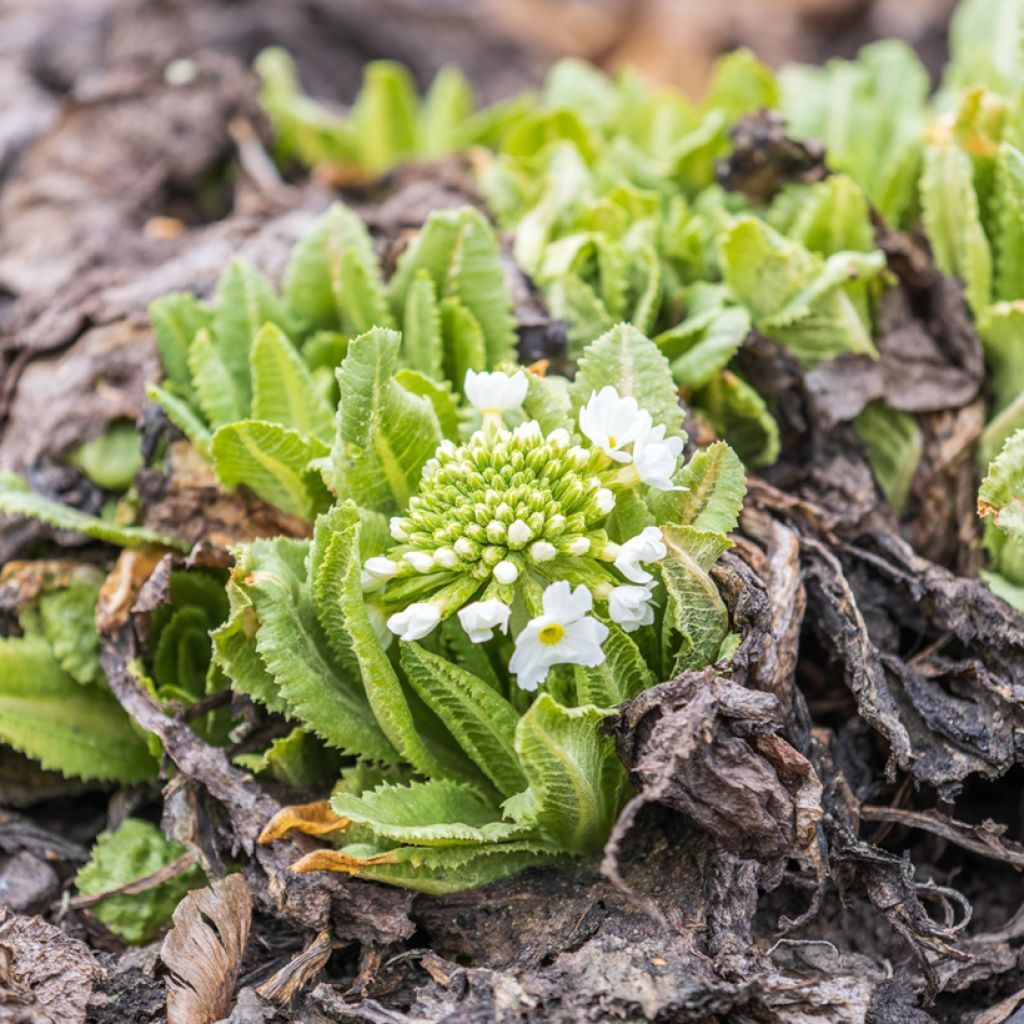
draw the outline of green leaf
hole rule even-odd
[[[713,663],[729,629],[728,611],[708,571],[731,543],[721,534],[673,524],[662,526],[662,534],[668,553],[661,564],[661,574],[669,595],[670,607],[665,620],[666,630],[672,628],[682,636],[682,645],[677,654],[672,677],[687,669],[699,669]]]
[[[573,853],[589,853],[601,849],[610,831],[620,805],[625,786],[625,771],[616,754],[612,737],[602,734],[600,727],[608,712],[593,706],[566,709],[546,693],[542,693],[521,718],[516,731],[516,749],[530,788],[505,803],[506,812],[520,822],[535,823],[563,849]]]
[[[992,261],[990,248],[982,225],[978,199],[974,187],[972,166],[969,157],[950,141],[944,141],[926,148],[924,168],[920,184],[923,220],[937,265],[945,273],[959,277],[963,281],[967,299],[976,315],[980,315],[991,301],[992,285]]]
[[[727,443],[716,442],[708,447],[698,451],[678,475],[676,482],[686,489],[681,491],[652,493],[651,502],[658,522],[673,522],[705,532],[727,534],[736,528],[746,492],[746,472],[739,458]]]
[[[114,697],[99,685],[82,685],[61,668],[48,641],[41,636],[0,639],[0,740],[41,763],[43,767],[68,776],[132,784],[156,777],[157,765],[144,740]]]
[[[528,385],[527,394],[523,404],[523,410],[527,417],[537,421],[545,435],[559,428],[572,429],[572,403],[569,393],[569,383],[564,377],[557,375],[545,376],[526,370]]]
[[[810,186],[803,197],[796,215],[786,234],[820,256],[828,256],[845,251],[871,252],[875,247],[874,233],[867,200],[862,187],[847,175],[832,175],[823,181]]]
[[[312,376],[302,358],[276,324],[268,323],[260,329],[253,343],[251,356],[252,400],[252,415],[254,419],[276,423],[329,444],[333,435],[334,425],[333,411],[318,392]]]
[[[656,342],[666,355],[671,351],[679,354],[671,356],[671,370],[675,381],[680,387],[695,390],[704,386],[718,373],[726,367],[741,346],[751,327],[749,312],[741,307],[727,307],[718,311],[698,314],[656,338]]]
[[[486,369],[514,358],[516,339],[511,297],[506,286],[499,244],[493,229],[480,212],[471,206],[457,209],[436,211],[429,216],[422,229],[399,259],[397,269],[388,286],[391,307],[397,317],[403,313],[411,290],[418,278],[418,271],[424,270],[432,281],[439,299],[455,299],[472,314],[482,332],[486,355]]]
[[[336,595],[341,611],[341,624],[359,668],[368,704],[381,730],[403,759],[425,775],[436,777],[460,777],[476,782],[475,772],[469,772],[461,754],[453,754],[451,749],[429,743],[421,732],[400,681],[369,619],[366,600],[360,584],[361,564],[359,548],[360,525],[354,520],[351,525],[335,533],[329,542],[316,581],[317,593]],[[323,589],[327,573],[334,580],[330,590]],[[349,504],[347,514],[351,520],[355,518],[355,507]]]
[[[425,268],[419,268],[406,295],[403,313],[403,328],[404,356],[411,368],[434,380],[441,380],[443,374],[444,350],[442,336],[441,315],[434,283]]]
[[[459,412],[457,400],[452,391],[451,383],[447,380],[432,379],[415,370],[409,369],[400,369],[395,375],[395,381],[411,394],[425,398],[431,403],[444,437],[457,442],[459,438]]]
[[[97,485],[107,490],[126,491],[134,481],[135,475],[142,465],[139,438],[134,422],[127,420],[118,420],[113,422],[101,436],[80,446],[69,455],[68,461],[81,470]]]
[[[944,79],[944,85],[954,89],[980,84],[1007,95],[1014,93],[1021,83],[1022,35],[1024,31],[1024,13],[1018,0],[961,0],[950,22],[950,60]]]
[[[248,406],[248,370],[245,391],[241,391],[207,330],[202,328],[194,337],[189,352],[189,365],[193,380],[197,403],[208,423],[214,427],[242,419]]]
[[[210,446],[215,471],[226,487],[231,488],[243,485],[268,503],[290,514],[310,520],[329,503],[329,496],[319,476],[310,469],[310,462],[328,454],[327,445],[279,424],[258,420],[241,420],[221,426],[214,434]]]
[[[418,100],[414,83],[408,70],[399,63],[379,59],[365,65],[363,84],[351,111],[352,126],[359,141],[361,165],[371,173],[385,172],[404,159],[415,154],[418,148],[417,114]]]
[[[273,541],[257,541],[241,551],[233,578],[250,599],[259,624],[255,637],[256,649],[294,717],[335,748],[361,757],[393,762],[399,757],[372,713],[361,681],[338,664],[318,620],[309,590],[305,562],[309,542],[280,538]],[[383,661],[387,661],[375,637],[370,636]]]
[[[420,150],[425,157],[440,156],[454,151],[466,145],[472,139],[467,138],[467,123],[473,114],[475,104],[472,89],[464,74],[454,65],[445,65],[437,73],[423,100],[419,125],[420,131],[419,138]]]
[[[235,764],[255,774],[263,774],[283,785],[298,789],[309,789],[322,785],[329,775],[337,772],[338,764],[337,755],[325,749],[319,740],[300,728],[295,728],[288,735],[275,739],[263,752],[237,755],[234,759]]]
[[[249,408],[251,349],[256,335],[267,322],[274,323],[287,334],[292,328],[289,315],[271,285],[261,273],[245,261],[236,258],[222,275],[218,283],[214,310],[212,342],[233,384],[243,414]],[[195,367],[192,376],[198,389],[200,383]],[[228,422],[227,417],[213,423]],[[239,419],[241,414],[230,418]]]
[[[996,459],[991,463],[979,489],[978,502],[978,511],[981,516],[989,519],[1016,539],[1024,539],[1024,431],[1019,431],[1011,436]]]
[[[606,657],[602,664],[592,668],[579,665],[573,666],[578,703],[611,709],[655,684],[657,680],[633,639],[613,622],[606,622],[609,634],[603,645]]]
[[[588,345],[613,327],[614,320],[592,287],[575,274],[568,274],[550,284],[546,290],[552,315],[567,322],[569,326],[570,354],[578,358]]]
[[[98,581],[75,578],[65,587],[43,593],[38,600],[39,621],[44,635],[50,643],[54,656],[61,668],[82,685],[100,683],[103,679],[99,658],[99,638],[96,630],[95,615],[99,589]]]
[[[190,293],[173,293],[154,301],[149,308],[149,315],[154,327],[160,359],[166,376],[180,394],[187,398],[192,398],[192,384],[189,363],[189,351],[195,335],[202,329],[211,329],[213,321],[213,313]]]
[[[580,357],[578,371],[569,392],[576,411],[588,401],[592,394],[611,384],[622,397],[633,396],[640,406],[649,412],[655,424],[665,424],[667,436],[686,437],[682,425],[683,413],[668,362],[656,345],[630,324],[619,324],[592,343]]]
[[[160,405],[170,421],[180,430],[203,457],[208,459],[211,435],[206,425],[187,401],[157,385],[152,384],[147,387],[146,394],[149,400]]]
[[[880,400],[868,404],[854,420],[854,430],[867,447],[871,467],[883,493],[898,516],[905,512],[913,478],[921,458],[923,447],[922,433],[916,419],[911,415],[889,408]]]
[[[391,326],[392,320],[386,304],[381,278],[381,267],[370,235],[361,217],[340,203],[334,203],[308,230],[293,249],[284,278],[283,290],[285,303],[314,328],[339,330],[350,335],[362,333],[374,326]]]
[[[140,526],[121,525],[98,518],[71,507],[29,491],[24,482],[12,474],[0,474],[0,514],[11,516],[22,516],[39,520],[57,529],[73,531],[95,539],[122,546],[155,544],[178,550],[188,550],[191,545],[184,541]]]
[[[350,498],[363,507],[392,514],[404,509],[417,487],[423,466],[434,453],[441,440],[441,430],[430,402],[409,392],[392,378],[397,368],[400,337],[396,332],[378,328],[353,340],[338,374],[340,398],[337,420],[337,437],[332,454],[337,492],[342,498]]]
[[[509,796],[525,787],[526,781],[517,759],[514,744],[518,715],[513,707],[488,684],[463,668],[425,650],[419,644],[402,642],[400,646],[402,666],[410,682],[426,705],[436,714],[460,745],[503,795]]]
[[[994,240],[994,249],[996,257],[996,278],[995,299],[1000,300],[1015,300],[1024,298],[1024,152],[1005,142],[1000,148],[997,171],[996,204],[997,230]]]
[[[375,836],[391,842],[433,847],[474,846],[528,838],[533,830],[528,826],[501,821],[498,809],[469,787],[446,779],[434,779],[426,782],[413,782],[407,785],[382,785],[360,797],[342,793],[332,798],[331,805],[335,813],[371,830]]]
[[[364,878],[399,886],[432,895],[441,895],[481,886],[515,874],[529,867],[553,863],[565,855],[560,851],[540,842],[521,841],[477,846],[437,848],[408,846],[384,851],[363,844],[347,846],[335,854],[340,863],[327,866]]]
[[[731,372],[725,371],[692,396],[692,405],[707,417],[717,434],[725,439],[746,465],[753,467],[772,465],[778,456],[780,443],[778,426],[760,395],[747,383]]]
[[[88,862],[77,874],[76,883],[80,893],[88,896],[101,894],[147,877],[170,865],[186,852],[185,847],[166,838],[156,826],[139,818],[126,818],[115,831],[106,830],[97,837]],[[204,874],[197,865],[174,877],[135,894],[111,896],[96,903],[90,910],[104,925],[131,945],[142,945],[156,938],[164,926],[170,923],[173,912],[187,892],[204,884]]]

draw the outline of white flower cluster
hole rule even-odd
[[[654,622],[654,575],[645,567],[667,556],[661,530],[651,525],[620,545],[609,540],[601,524],[615,507],[615,493],[642,484],[659,490],[679,489],[673,481],[684,442],[666,433],[632,397],[622,397],[610,386],[592,395],[578,415],[579,430],[591,446],[572,445],[567,430],[554,430],[545,437],[533,419],[510,431],[504,427],[503,414],[524,402],[529,384],[524,373],[467,373],[465,396],[482,414],[484,427],[462,446],[445,441],[424,469],[420,493],[410,501],[409,514],[392,520],[391,531],[398,545],[385,557],[368,558],[364,564],[362,582],[366,593],[380,591],[386,608],[391,587],[411,582],[435,593],[390,614],[386,628],[407,642],[423,638],[454,610],[470,641],[481,644],[508,632],[521,575],[547,584],[540,593],[540,610],[517,633],[509,666],[521,688],[535,691],[554,665],[571,664],[593,667],[603,663],[609,627],[593,614],[595,598],[607,607],[607,617],[629,633]],[[591,587],[561,578],[575,562],[575,576],[593,582]]]

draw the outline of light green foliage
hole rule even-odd
[[[138,435],[134,423],[126,419],[113,422],[101,436],[80,446],[70,454],[68,461],[80,469],[97,485],[110,491],[123,491],[129,487],[142,464]]]
[[[285,736],[274,739],[266,749],[259,753],[237,755],[234,759],[235,764],[257,775],[262,775],[290,788],[307,790],[316,787],[321,787],[338,773],[339,759],[335,752],[327,748],[314,736],[297,727]]]
[[[516,334],[495,230],[476,209],[443,210],[432,216],[406,250],[390,283],[385,285],[372,238],[358,214],[337,203],[315,220],[293,249],[279,296],[262,274],[238,259],[223,273],[212,307],[180,293],[156,301],[150,308],[167,379],[147,392],[211,463],[226,487],[244,486],[269,503],[297,517],[312,520],[330,504],[327,487],[355,487],[354,496],[368,507],[394,506],[409,495],[409,482],[435,447],[437,430],[454,439],[460,430],[457,395],[468,369],[480,371],[514,358]],[[371,394],[362,392],[376,375],[389,383]],[[393,433],[392,415],[400,405],[409,412]],[[339,439],[335,410],[340,398],[344,438]],[[347,457],[368,444],[365,459]],[[404,326],[406,339],[384,328]],[[332,441],[336,441],[334,459],[325,459]],[[391,450],[392,444],[411,446],[409,451]],[[356,479],[376,494],[360,492]],[[400,385],[391,379],[403,367]],[[381,69],[385,79],[395,70]]]
[[[991,571],[986,576],[995,592],[1024,612],[1024,430],[1018,430],[1009,437],[1001,451],[991,464],[979,490],[978,513],[987,520],[984,543],[990,559]]]
[[[123,546],[154,544],[185,550],[189,546],[180,540],[140,526],[124,525],[88,514],[30,491],[22,480],[13,474],[0,472],[0,514],[11,516],[24,516],[39,520],[57,529],[73,531],[95,539]]]
[[[98,836],[88,862],[78,873],[76,881],[80,893],[91,896],[107,892],[147,877],[177,860],[186,851],[182,845],[167,839],[159,829],[143,819],[126,818],[115,831],[105,831]],[[153,940],[170,921],[174,910],[187,892],[204,884],[204,875],[199,867],[193,866],[175,877],[137,893],[111,896],[96,903],[91,911],[106,927],[132,945],[142,945]]]
[[[98,660],[99,643],[94,623],[99,580],[82,573],[60,588],[43,590],[35,605],[23,609],[20,616],[21,636],[0,638],[0,739],[48,768],[68,776],[124,783],[139,782],[155,776],[157,767],[143,738],[107,688]]]
[[[893,510],[900,516],[905,511],[914,475],[922,454],[923,442],[921,430],[916,420],[908,414],[890,408],[879,400],[868,404],[856,419],[854,425],[857,435],[867,446],[870,461],[876,480]]]

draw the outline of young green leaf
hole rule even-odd
[[[187,398],[192,398],[192,382],[189,364],[189,352],[192,341],[201,329],[212,329],[213,313],[190,293],[171,293],[154,301],[149,308],[149,315],[154,327],[158,349],[165,374],[177,392]]]
[[[652,506],[659,522],[672,522],[710,533],[727,534],[736,528],[746,491],[746,472],[739,458],[728,444],[717,442],[697,452],[691,460],[677,475],[677,482],[684,490],[656,492],[651,496]]]
[[[442,339],[441,315],[435,285],[425,268],[419,268],[406,295],[403,313],[403,328],[404,356],[410,367],[428,378],[441,380],[443,372],[444,349]]]
[[[989,518],[998,526],[1019,540],[1024,539],[1024,431],[1019,431],[1009,438],[1000,454],[991,464],[979,490],[978,501],[978,513],[985,518]]]
[[[418,482],[424,464],[434,453],[441,440],[441,431],[436,414],[428,400],[412,394],[392,379],[398,364],[400,337],[395,331],[376,329],[353,340],[338,374],[340,398],[337,420],[337,435],[332,454],[337,492],[364,507],[387,513],[404,509]]]
[[[879,400],[868,404],[854,421],[855,432],[867,447],[873,473],[889,503],[897,515],[902,515],[906,508],[912,482],[923,452],[923,439],[919,425],[913,416],[890,408]]]
[[[192,376],[197,403],[208,424],[215,427],[241,419],[248,408],[248,369],[245,392],[241,390],[213,341],[209,331],[203,328],[194,336],[189,351],[189,366]]]

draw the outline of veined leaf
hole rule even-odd
[[[1000,300],[1013,300],[1024,299],[1024,153],[1007,142],[1000,147],[997,171],[996,202],[997,232],[993,243],[997,261],[995,299]]]
[[[415,490],[424,464],[434,453],[441,440],[441,430],[430,402],[407,391],[392,378],[397,368],[400,337],[395,331],[376,329],[353,340],[338,374],[340,398],[337,420],[337,436],[332,454],[337,493],[367,508],[388,513],[402,511]]]
[[[242,419],[248,407],[248,369],[245,392],[241,390],[206,329],[201,329],[192,340],[188,358],[198,405],[207,421],[213,428]]]
[[[410,369],[401,369],[395,375],[395,381],[412,394],[425,398],[431,403],[444,437],[455,441],[459,440],[459,420],[457,400],[453,393],[450,381],[443,379],[428,377],[418,371]]]
[[[419,233],[399,259],[397,269],[389,284],[391,307],[397,317],[404,311],[409,292],[422,268],[433,282],[438,298],[454,298],[473,315],[481,330],[486,350],[487,367],[515,358],[515,332],[511,297],[506,286],[499,245],[493,229],[480,212],[471,206],[454,210],[443,210],[432,213]]]
[[[569,384],[563,376],[542,376],[527,369],[528,391],[523,403],[523,410],[528,417],[537,421],[545,435],[558,428],[570,428],[572,417],[572,403],[569,393]]]
[[[425,650],[419,644],[402,642],[401,647],[401,662],[410,682],[421,698],[451,732],[460,745],[504,796],[509,796],[525,787],[526,781],[517,759],[514,744],[518,715],[513,707],[488,684],[458,665]]]
[[[693,390],[703,387],[718,373],[726,367],[741,346],[751,326],[749,313],[742,307],[731,306],[715,312],[699,314],[691,320],[698,322],[691,328],[689,320],[659,336],[655,341],[667,356],[670,351],[680,353],[671,357],[671,370],[675,381],[681,387]]]
[[[96,630],[95,615],[100,582],[84,578],[72,578],[65,587],[45,592],[39,596],[37,607],[43,634],[49,642],[55,659],[63,670],[83,685],[102,683],[103,677],[99,661],[99,638]]]
[[[870,402],[854,421],[854,430],[868,448],[869,460],[876,479],[886,498],[897,515],[902,515],[905,509],[914,475],[921,458],[923,443],[920,427],[913,416],[890,408],[880,401]]]
[[[609,634],[603,645],[606,656],[601,664],[592,668],[579,665],[573,666],[578,702],[582,705],[592,705],[605,709],[611,709],[656,683],[656,679],[632,637],[613,622],[606,622]]]
[[[630,324],[618,324],[591,344],[580,358],[576,377],[569,390],[575,411],[584,405],[593,393],[608,385],[615,387],[621,397],[633,396],[640,407],[648,411],[656,424],[665,424],[667,436],[686,437],[682,427],[683,414],[667,360],[654,343]]]
[[[338,664],[317,619],[307,582],[305,562],[309,542],[280,538],[273,541],[258,541],[242,550],[234,577],[250,600],[259,622],[255,637],[256,649],[293,716],[332,746],[360,757],[392,762],[399,757],[375,719],[359,679],[345,672]]]
[[[139,435],[133,420],[119,419],[111,423],[102,435],[81,445],[68,455],[68,462],[81,470],[98,486],[111,491],[125,491],[131,486],[138,471],[142,466]]]
[[[151,383],[146,390],[147,399],[161,406],[168,418],[186,437],[203,457],[209,459],[209,447],[211,436],[209,429],[187,401],[157,385]]]
[[[468,370],[478,372],[485,369],[488,365],[486,343],[480,324],[470,310],[454,297],[446,297],[441,303],[442,330],[446,356],[445,371],[450,380],[454,381],[461,391]]]
[[[287,333],[291,330],[290,318],[275,291],[259,271],[241,259],[235,259],[221,277],[218,283],[214,312],[212,341],[233,383],[243,412],[248,409],[250,390],[250,367],[252,343],[260,329],[268,322],[274,323]],[[198,389],[200,382],[193,368],[193,377]]]
[[[991,251],[982,224],[978,201],[974,186],[970,158],[951,142],[945,140],[926,148],[924,168],[920,183],[923,220],[937,265],[945,273],[957,276],[963,281],[967,298],[976,315],[980,315],[991,301],[992,285]]]
[[[991,464],[979,490],[978,501],[978,514],[984,518],[988,518],[1018,541],[1024,539],[1024,431],[1018,431],[1009,438],[998,456]]]
[[[576,357],[594,340],[614,327],[614,320],[592,287],[575,274],[569,274],[549,284],[547,291],[549,304],[553,315],[566,321],[569,325],[570,354]]]
[[[214,466],[219,478],[229,489],[243,484],[265,501],[291,514],[311,521],[329,502],[329,495],[318,475],[310,469],[310,461],[327,455],[329,449],[319,441],[279,424],[258,420],[241,420],[221,426],[213,436],[210,448]]]
[[[670,598],[670,607],[665,618],[666,632],[670,627],[682,635],[682,645],[677,655],[672,677],[689,668],[701,668],[714,662],[729,627],[728,611],[708,571],[731,544],[722,534],[703,531],[688,526],[666,525],[661,528],[668,554],[661,564],[662,577]]]
[[[276,423],[329,444],[334,433],[333,412],[317,389],[311,374],[304,361],[280,328],[272,323],[266,323],[257,334],[251,352],[252,414],[254,419]]]
[[[746,465],[754,467],[771,465],[779,455],[780,442],[778,426],[760,395],[747,383],[731,372],[724,371],[691,397],[693,406],[706,416],[719,436],[724,437]]]
[[[727,443],[716,442],[708,447],[697,452],[678,474],[676,482],[685,490],[670,492],[653,492],[651,502],[659,522],[672,522],[710,533],[726,534],[736,529],[746,490],[746,472],[739,458]]]
[[[121,525],[98,518],[30,491],[21,479],[11,474],[0,473],[0,514],[11,516],[22,516],[39,520],[57,529],[73,531],[95,539],[122,546],[154,544],[180,550],[188,550],[191,545],[184,541],[140,526]]]
[[[234,759],[235,764],[255,774],[265,774],[279,783],[298,789],[310,789],[321,785],[338,770],[338,755],[325,748],[321,742],[309,733],[296,726],[288,735],[275,739],[263,752],[237,755]]]
[[[340,850],[316,850],[292,866],[295,871],[331,870],[399,886],[432,895],[440,895],[484,885],[512,875],[529,867],[552,863],[564,857],[563,852],[542,842],[521,841],[473,846],[443,848],[407,846],[384,850],[364,844],[346,846]]]
[[[403,159],[415,154],[418,147],[417,119],[418,99],[412,77],[404,66],[393,61],[377,60],[365,65],[363,84],[351,112],[352,122],[360,147],[360,157],[363,168],[372,173],[380,173],[388,170]]]
[[[612,737],[601,734],[600,726],[608,712],[589,705],[570,709],[558,704],[548,693],[542,693],[520,719],[516,732],[516,749],[530,787],[505,803],[506,812],[520,822],[535,823],[563,849],[575,853],[589,853],[601,848],[614,822],[625,786],[625,771],[616,754]]]
[[[318,592],[322,591],[326,573],[335,579],[331,592],[336,593],[341,610],[343,627],[360,671],[367,699],[381,730],[402,757],[421,773],[437,778],[453,777],[475,782],[477,778],[464,756],[448,747],[430,744],[420,730],[400,681],[369,619],[366,600],[360,584],[361,564],[359,548],[360,524],[356,521],[331,537],[318,574]],[[353,518],[354,506],[348,505],[347,517]]]
[[[171,293],[154,301],[149,308],[149,315],[154,327],[160,359],[166,376],[178,392],[187,398],[192,398],[192,383],[189,365],[189,351],[195,335],[202,329],[211,329],[213,321],[213,313],[190,293]]]
[[[475,103],[472,88],[463,73],[454,65],[445,65],[437,73],[423,100],[421,108],[419,142],[421,152],[426,156],[440,156],[454,151],[473,141],[467,134],[467,123],[473,115]]]
[[[406,295],[403,314],[403,330],[404,356],[410,367],[431,379],[441,380],[443,372],[444,352],[441,329],[441,317],[436,288],[426,269],[419,267]]]
[[[392,317],[387,307],[381,282],[381,268],[368,230],[360,217],[341,203],[335,203],[315,221],[293,249],[285,275],[283,289],[286,304],[314,328],[339,330],[350,335],[362,333],[374,326],[392,326]]]
[[[0,639],[0,738],[15,749],[39,761],[44,768],[79,778],[134,783],[155,777],[158,767],[143,738],[111,693],[100,685],[82,685],[61,669],[48,642],[42,636],[28,636]]]
[[[395,843],[434,847],[474,846],[531,838],[532,826],[500,821],[499,810],[471,788],[444,778],[401,785],[384,784],[360,796],[339,794],[332,799],[331,806],[335,813],[371,830],[376,837]]]

